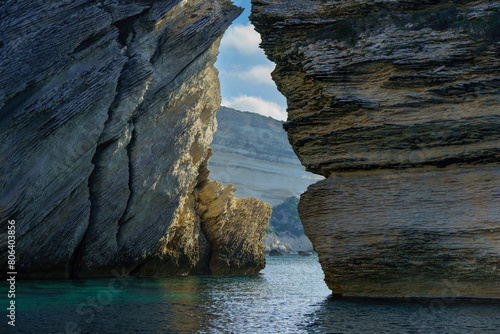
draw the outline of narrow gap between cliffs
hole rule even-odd
[[[323,178],[306,172],[289,144],[283,124],[287,117],[285,99],[278,91],[271,75],[275,65],[269,61],[260,47],[261,38],[249,21],[250,9],[250,1],[239,1],[237,5],[245,7],[243,14],[227,29],[222,39],[218,59],[215,65],[218,69],[221,87],[222,106],[217,115],[218,127],[212,143],[213,155],[209,162],[210,179],[222,182],[226,186],[231,183],[237,188],[236,197],[255,197],[268,203],[274,208],[264,239],[265,252],[275,254],[295,253],[301,251],[308,255],[313,253],[312,245],[305,234],[297,210],[300,194],[304,192],[309,185]]]

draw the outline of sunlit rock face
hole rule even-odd
[[[252,235],[251,242],[262,235],[267,224],[265,214],[245,213],[265,204],[233,199],[233,189],[225,189],[225,198],[212,194],[224,208],[209,221],[203,217],[197,192],[209,181],[206,166],[210,153],[208,147],[216,130],[215,114],[220,104],[219,82],[214,64],[223,32],[242,10],[220,1],[96,1],[77,0],[73,1],[5,1],[0,7],[0,120],[2,130],[0,144],[0,215],[3,220],[16,219],[18,271],[25,278],[112,276],[115,270],[124,275],[154,275],[211,273],[211,263],[221,257],[213,251],[245,238],[244,233]],[[244,258],[235,265],[230,262],[218,263],[215,272],[254,272],[262,267],[260,241],[255,245],[246,245]],[[207,233],[223,215],[234,215],[231,227],[251,221],[233,240],[216,238]],[[238,251],[233,250],[227,254],[239,256]],[[230,228],[224,220],[220,228]],[[6,257],[0,263],[5,267]],[[6,233],[6,223],[1,232]]]
[[[328,178],[313,185],[302,195],[299,211],[306,232],[319,256],[329,287],[334,293],[355,296],[441,296],[500,297],[500,180],[499,176],[500,146],[500,1],[354,1],[254,0],[251,19],[263,38],[262,46],[271,60],[278,65],[272,76],[288,102],[288,120],[284,125],[294,150],[306,169]]]
[[[203,223],[203,231],[212,246],[210,264],[210,273],[220,275],[231,274],[258,273],[265,265],[264,247],[262,243],[272,210],[269,204],[254,198],[235,198],[233,186],[223,187],[222,183],[214,181],[207,180],[199,184],[194,194],[198,203],[197,208],[198,214]]]
[[[210,158],[209,166],[211,178],[222,182],[227,185],[232,184],[236,189],[236,196],[255,197],[273,205],[273,212],[269,225],[274,230],[273,222],[285,228],[275,234],[269,232],[264,239],[264,246],[270,249],[278,249],[282,252],[288,252],[292,250],[312,250],[312,245],[303,232],[300,221],[296,212],[296,202],[293,216],[289,214],[281,215],[279,207],[284,202],[288,202],[291,196],[298,197],[311,185],[324,177],[306,172],[292,149],[282,125],[282,121],[249,112],[244,112],[225,107],[221,107],[217,114],[218,129],[214,136],[212,144],[214,155]],[[300,227],[300,231],[292,231]]]

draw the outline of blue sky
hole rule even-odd
[[[218,69],[221,85],[222,105],[244,111],[254,112],[281,120],[286,120],[286,100],[277,90],[275,85],[271,78],[270,74],[275,65],[267,59],[264,53],[258,46],[260,42],[260,37],[248,20],[250,13],[250,0],[232,0],[235,5],[245,8],[244,12],[233,23],[227,30],[222,40],[218,59],[215,65]]]

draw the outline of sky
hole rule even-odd
[[[250,14],[250,0],[233,0],[233,4],[246,9],[226,31],[222,40],[217,61],[215,65],[218,69],[221,85],[222,105],[239,110],[254,112],[280,120],[286,120],[286,99],[278,92],[270,74],[274,68],[274,64],[268,60],[263,51],[258,47],[261,39],[259,34],[255,31],[248,18]]]

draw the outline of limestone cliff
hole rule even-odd
[[[222,106],[217,114],[218,130],[214,135],[212,145],[214,153],[209,163],[212,178],[227,184],[231,183],[237,188],[236,195],[254,197],[265,201],[273,206],[280,204],[290,196],[298,196],[306,190],[309,185],[318,181],[323,178],[314,174],[306,172],[293,151],[280,121],[254,113],[240,111]]]
[[[288,103],[288,119],[284,126],[294,150],[307,170],[323,175],[328,179],[311,186],[301,197],[299,212],[306,232],[319,255],[328,285],[335,294],[366,296],[445,296],[500,297],[500,144],[500,1],[421,1],[365,0],[359,1],[253,0],[252,20],[263,39],[262,46],[269,58],[277,64],[273,77]]]
[[[155,275],[233,272],[256,272],[263,266],[260,244],[269,217],[268,206],[254,199],[235,200],[229,187],[220,192],[220,185],[208,180],[207,162],[210,155],[209,145],[216,128],[215,114],[220,104],[219,83],[214,65],[222,33],[242,10],[227,2],[194,0],[32,1],[2,1],[0,12],[0,121],[3,130],[0,136],[0,220],[15,219],[17,223],[17,272],[25,278],[112,276],[113,269],[124,275]],[[238,230],[233,239],[215,237],[223,230]],[[217,202],[217,213],[207,218],[203,208],[210,207]],[[7,225],[3,223],[0,231],[5,237]],[[198,193],[216,191],[201,198]],[[0,266],[5,267],[6,257],[1,257]],[[228,216],[234,217],[230,225],[226,221]],[[6,238],[2,237],[2,249]]]
[[[236,195],[256,197],[274,206],[269,225],[277,234],[268,231],[264,240],[264,245],[268,250],[276,248],[283,252],[306,250],[312,250],[312,245],[304,233],[297,212],[298,199],[294,196],[300,196],[311,184],[324,178],[307,172],[300,163],[287,139],[285,131],[282,127],[282,122],[272,118],[249,112],[244,112],[225,107],[221,107],[217,114],[218,129],[212,142],[213,154],[209,162],[209,168],[213,178],[228,185],[232,184],[237,188]],[[287,249],[286,244],[292,247]]]

